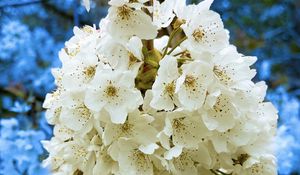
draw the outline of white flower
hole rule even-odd
[[[258,137],[255,134],[259,132],[251,123],[247,123],[247,121],[239,121],[235,126],[235,127],[224,132],[221,132],[215,131],[209,138],[212,142],[215,149],[217,153],[226,152],[230,152],[235,149],[239,147],[244,146],[248,144]]]
[[[179,0],[167,0],[161,3],[157,0],[154,0],[153,3],[153,24],[157,26],[159,28],[164,28],[170,25],[170,24],[175,16],[174,11],[175,6],[178,1]]]
[[[153,98],[151,102],[150,103],[151,107],[152,107],[159,110],[172,110],[174,109],[174,105],[176,102],[177,95],[175,94],[176,82],[176,81],[179,76],[178,70],[177,67],[177,59],[174,57],[170,56],[166,56],[165,58],[160,61],[160,67],[158,71],[158,74],[154,83],[152,87]]]
[[[54,170],[60,167],[65,161],[65,160],[62,153],[63,153],[64,149],[66,143],[65,143],[59,139],[58,139],[54,137],[53,139],[52,137],[50,141],[42,141],[42,143],[44,147],[50,154],[50,156],[42,162],[44,167],[48,167],[49,169]]]
[[[200,116],[195,114],[183,111],[175,111],[167,114],[166,120],[165,127],[163,131],[168,137],[172,136],[172,143],[176,146],[183,148],[183,147],[188,148],[197,148],[199,142],[207,136],[209,135],[209,131],[206,127],[202,121]]]
[[[62,91],[59,89],[58,89],[52,93],[48,93],[45,98],[45,100],[42,107],[47,109],[45,116],[48,122],[48,123],[53,125],[57,123],[58,123],[59,118],[61,111],[61,104],[62,106],[61,95]]]
[[[135,175],[142,175],[140,174],[147,175],[153,175],[153,166],[149,155],[145,154],[138,149],[138,145],[137,145],[133,142],[129,140],[120,139],[118,143],[119,153],[117,158],[119,165],[120,170],[120,174]]]
[[[228,31],[224,29],[224,27],[221,19],[219,15],[215,12],[207,10],[203,11],[201,11],[196,14],[192,13],[188,14],[192,16],[191,21],[182,26],[183,29],[188,39],[184,42],[184,43],[188,49],[199,51],[208,51],[213,53],[218,51],[224,48],[229,45],[229,38]]]
[[[100,61],[96,55],[92,53],[88,52],[84,55],[82,54],[78,59],[74,59],[68,60],[68,63],[63,64],[62,71],[65,73],[62,77],[62,84],[64,88],[64,89],[71,90],[83,90],[85,89],[87,84],[92,80],[96,72],[97,67],[100,66],[105,66]],[[64,52],[62,50],[60,56],[62,56]]]
[[[192,20],[192,16],[193,16],[203,11],[205,11],[209,10],[211,5],[213,2],[213,0],[204,0],[197,4],[198,5],[194,4],[186,5],[185,1],[179,1],[181,0],[177,1],[176,5],[174,10],[177,16],[180,20],[184,20],[184,21],[188,22]]]
[[[67,127],[63,124],[56,124],[54,127],[53,132],[55,137],[63,141],[65,141],[72,138],[75,134],[75,131]]]
[[[247,121],[253,123],[255,127],[256,125],[256,128],[263,132],[267,132],[267,133],[275,135],[276,130],[277,126],[277,121],[278,117],[277,113],[278,113],[277,109],[269,102],[262,102],[264,103],[259,103],[259,104],[256,110],[248,113],[249,121]]]
[[[242,84],[239,85],[239,89],[235,89],[235,93],[237,98],[233,98],[232,100],[234,104],[238,104],[239,106],[239,111],[243,111],[245,112],[252,111],[256,111],[258,106],[261,101],[262,103],[264,99],[266,94],[267,87],[265,83],[266,82],[259,82],[255,84],[253,83],[247,83],[251,81],[249,81],[243,85],[245,85],[243,88]]]
[[[118,170],[117,169],[118,167],[117,162],[112,159],[108,153],[108,152],[107,148],[103,147],[96,153],[96,163],[93,170],[93,174],[95,175],[99,174],[104,175],[117,174]]]
[[[201,111],[203,120],[208,129],[212,130],[216,130],[220,132],[224,132],[234,127],[235,123],[236,123],[239,116],[239,114],[234,104],[232,104],[231,100],[229,95],[222,93],[216,92],[216,93],[209,94],[207,98],[208,102],[206,103],[210,106],[205,111]]]
[[[132,70],[136,75],[138,71],[138,70],[142,63],[143,58],[142,47],[143,47],[141,39],[135,36],[131,38],[128,42],[118,42],[108,35],[107,35],[103,37],[102,38],[101,43],[98,50],[99,50],[105,59],[105,61],[104,62],[108,64],[112,69],[127,70]]]
[[[75,93],[69,94],[66,98],[65,96],[66,101],[61,110],[60,118],[60,122],[63,123],[69,128],[75,131],[80,131],[81,133],[85,133],[89,132],[92,128],[93,126],[94,116],[95,114],[89,109],[87,107],[84,103],[84,95],[86,95],[82,92],[77,92]]]
[[[143,4],[149,1],[150,0],[110,0],[109,3],[110,5],[115,6],[120,6],[125,5],[123,4],[135,6],[137,4]]]
[[[157,133],[156,129],[149,124],[154,120],[154,119],[149,116],[142,115],[137,111],[134,112],[129,114],[127,119],[125,123],[121,124],[106,123],[105,128],[103,135],[103,141],[105,145],[109,145],[113,142],[118,140],[120,138],[132,139],[133,140],[139,144],[140,144],[141,148],[145,148],[144,151],[149,145],[152,146],[157,147],[157,145],[152,145],[156,143],[157,139],[156,137]],[[150,151],[153,152],[154,150]]]
[[[91,83],[84,100],[86,106],[90,109],[97,112],[101,111],[103,109],[109,113],[111,118],[112,122],[117,124],[124,123],[126,120],[128,113],[136,109],[143,103],[143,99],[141,93],[134,86],[134,77],[131,72],[123,72],[115,70],[115,71],[109,69],[105,70],[101,70],[97,71],[95,76]]]
[[[157,31],[156,27],[152,24],[151,17],[141,10],[137,9],[134,9],[125,4],[121,6],[112,6],[109,10],[109,19],[108,30],[111,36],[112,36],[118,39],[123,39],[127,40],[133,36],[137,36],[141,39],[153,39],[157,36]]]
[[[200,108],[203,104],[207,94],[207,89],[212,80],[213,75],[212,74],[212,67],[210,67],[207,63],[198,61],[193,61],[193,62],[186,64],[185,64],[181,67],[182,69],[182,74],[178,79],[176,83],[176,93],[178,94],[178,98],[180,102],[184,109],[191,111]]]
[[[244,162],[242,166],[240,166],[236,167],[234,173],[233,171],[233,175],[237,175],[243,173],[246,175],[276,175],[277,173],[276,168],[275,157],[271,155],[269,155],[257,159],[253,158],[248,158],[248,160]]]
[[[85,49],[90,50],[95,49],[96,45],[97,45],[98,39],[100,36],[100,32],[93,27],[89,26],[85,26],[82,28],[74,27],[73,32],[74,32],[74,36],[68,41],[65,44],[66,47],[65,50],[67,54],[70,58],[76,58],[77,54],[78,54],[82,51],[85,51]]]
[[[49,154],[43,165],[49,167],[54,175],[78,174],[95,175],[101,174],[106,175],[114,174],[119,175],[195,175],[199,174],[210,175],[216,174],[249,175],[276,175],[274,152],[274,139],[278,117],[277,111],[271,103],[264,101],[267,87],[264,82],[255,83],[251,80],[257,72],[249,67],[256,61],[256,57],[251,57],[240,54],[234,46],[229,44],[229,36],[218,14],[209,9],[214,0],[204,0],[196,5],[188,5],[182,0],[151,1],[147,0],[110,0],[108,16],[100,21],[99,30],[94,26],[74,27],[74,36],[65,44],[65,48],[58,52],[62,67],[51,70],[58,88],[52,93],[47,94],[43,107],[47,109],[46,118],[49,123],[54,125],[54,137],[49,141],[42,141]],[[90,0],[83,0],[85,7],[89,10]]]
[[[66,161],[71,164],[77,169],[81,171],[85,174],[92,174],[93,169],[95,165],[95,151],[89,139],[85,138],[80,138],[72,141],[66,142],[65,148],[63,156]]]
[[[255,76],[256,72],[254,69],[250,69],[250,66],[255,62],[257,58],[256,57],[244,56],[238,53],[235,46],[230,45],[232,46],[227,47],[222,50],[217,54],[216,54],[212,60],[213,67],[213,71],[215,76],[219,81],[222,84],[226,86],[231,86],[237,88],[241,88],[241,87],[245,81],[249,81]]]
[[[209,152],[205,145],[200,144],[198,149],[185,149],[180,156],[175,158],[171,160],[170,165],[172,174],[177,175],[194,175],[199,174],[197,164],[199,164],[199,163],[203,166],[210,166],[210,165],[212,162]]]

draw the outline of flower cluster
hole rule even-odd
[[[57,175],[66,174],[123,174],[130,175],[173,174],[178,175],[193,174],[272,175],[276,174],[276,168],[272,145],[277,123],[277,111],[270,102],[263,102],[267,88],[264,82],[255,83],[251,81],[257,72],[249,67],[256,61],[255,57],[245,56],[237,52],[235,46],[229,44],[229,32],[224,28],[220,15],[209,9],[213,1],[206,0],[196,5],[187,5],[181,0],[167,0],[162,2],[157,0],[110,0],[110,6],[107,17],[100,21],[100,31],[93,27],[74,28],[74,35],[66,44],[59,54],[63,66],[52,70],[57,86],[56,91],[47,95],[43,106],[47,108],[46,117],[49,123],[54,125],[54,137],[49,141],[42,142],[50,154],[43,164],[51,167],[52,172]]]

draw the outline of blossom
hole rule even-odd
[[[60,121],[60,122],[65,124],[69,129],[82,132],[87,132],[91,130],[93,125],[93,120],[95,113],[91,112],[84,103],[84,94],[82,93],[77,93],[73,95],[74,101],[69,103],[71,104],[69,105],[65,105],[61,108]]]
[[[122,174],[135,175],[142,174],[149,175],[153,174],[153,165],[152,165],[150,157],[142,152],[138,149],[136,144],[132,142],[124,140],[119,140],[118,145],[119,150],[120,148],[119,154],[117,159],[119,163],[120,173]]]
[[[167,0],[161,3],[157,0],[154,0],[153,3],[153,24],[160,28],[163,28],[169,26],[172,21],[173,20],[175,16],[174,12],[174,8],[176,4],[177,2],[178,4],[178,0],[177,1],[173,0]]]
[[[62,67],[53,70],[58,90],[47,95],[44,105],[49,123],[54,124],[54,138],[43,143],[50,155],[45,161],[45,165],[52,165],[52,172],[59,174],[127,174],[131,175],[184,174],[274,174],[276,170],[272,141],[275,135],[277,120],[277,111],[271,103],[264,101],[267,87],[264,82],[253,83],[252,79],[257,72],[250,67],[257,58],[241,55],[234,46],[229,44],[229,36],[218,14],[209,9],[213,1],[206,0],[196,5],[186,5],[184,1],[167,0],[163,2],[143,0],[111,0],[108,16],[100,22],[100,31],[94,27],[74,28],[74,35],[66,44],[66,48],[60,52]]]
[[[235,47],[231,45],[223,49],[217,54],[214,56],[212,60],[214,76],[218,79],[220,83],[226,86],[233,86],[233,87],[241,89],[243,87],[241,87],[245,82],[249,81],[255,76],[256,72],[255,70],[250,68],[250,67],[257,59],[256,57],[244,56],[238,53]]]
[[[179,157],[172,159],[170,167],[172,174],[180,175],[183,174],[199,174],[198,169],[198,168],[195,163],[198,162],[206,166],[210,166],[210,165],[212,161],[206,146],[202,145],[200,145],[198,149],[187,149],[183,151]]]
[[[109,10],[108,15],[110,20],[108,26],[108,30],[111,36],[118,38],[128,39],[129,38],[133,36],[137,36],[142,39],[153,39],[156,37],[157,33],[156,27],[152,24],[151,18],[145,12],[140,9],[131,8],[128,4],[120,2],[116,4],[114,2],[113,5]]]
[[[135,36],[131,37],[128,42],[117,42],[119,41],[113,39],[110,35],[106,35],[102,37],[102,39],[98,50],[100,52],[98,55],[99,58],[100,54],[104,64],[108,64],[109,66],[110,67],[114,69],[131,70],[137,74],[138,70],[142,63],[143,58],[142,49],[143,45],[141,39]]]
[[[213,104],[212,105],[210,104],[207,110],[203,113],[202,117],[205,124],[210,130],[216,130],[222,132],[223,132],[229,129],[233,128],[240,114],[235,105],[231,102],[229,93],[228,95],[224,93],[223,94],[219,92],[216,92],[211,94],[207,97],[209,102]]]
[[[106,70],[101,70],[97,71],[95,76],[93,80],[91,81],[91,85],[88,90],[86,94],[84,102],[87,107],[88,108],[94,111],[99,112],[103,109],[109,113],[113,123],[125,123],[128,113],[138,108],[142,103],[143,99],[141,95],[140,91],[134,88],[134,78],[131,72],[125,72],[115,71],[108,69]]]
[[[165,127],[163,131],[166,135],[171,136],[172,134],[172,141],[174,145],[183,148],[183,147],[190,148],[197,148],[198,143],[209,134],[209,131],[201,120],[200,116],[190,113],[182,111],[174,111],[173,113],[169,113],[166,118],[165,125]]]
[[[160,110],[164,109],[165,110],[170,110],[174,109],[174,105],[176,102],[177,95],[175,94],[176,82],[176,81],[179,76],[178,70],[177,67],[177,62],[176,58],[171,56],[167,56],[167,57],[160,61],[160,68],[159,68],[157,77],[154,83],[152,88],[153,98],[150,104],[153,108]]]
[[[188,15],[192,16],[191,20],[184,24],[182,28],[187,36],[186,47],[192,50],[206,51],[215,52],[220,50],[224,48],[229,45],[229,38],[228,31],[224,29],[224,27],[221,19],[219,15],[215,12],[208,10],[204,10],[197,13],[196,13],[191,10]]]
[[[99,66],[103,66],[103,63],[101,63],[96,54],[92,54],[88,51],[87,54],[82,55],[77,59],[72,59],[68,60],[68,64],[67,65],[63,64],[62,70],[63,74],[61,81],[65,89],[75,90],[82,90],[86,88],[86,84],[93,79],[94,76],[96,72],[97,67]],[[61,51],[61,57],[62,57],[66,56],[65,51]]]
[[[144,116],[139,113],[140,112],[134,111],[136,112],[131,113],[128,115],[128,119],[123,124],[119,124],[107,123],[105,126],[105,130],[103,134],[103,141],[105,145],[109,145],[113,142],[118,140],[119,138],[123,138],[132,139],[136,142],[140,144],[142,149],[146,147],[147,146],[151,146],[157,147],[156,143],[157,139],[156,137],[157,133],[156,129],[150,125],[153,119],[149,116]]]
[[[207,89],[211,82],[213,77],[212,72],[212,67],[211,67],[207,64],[203,62],[197,61],[196,61],[182,65],[182,74],[178,79],[176,83],[176,93],[178,94],[178,98],[180,102],[183,107],[184,108],[191,111],[194,110],[199,109],[203,104],[205,100],[207,93]]]

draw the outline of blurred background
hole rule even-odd
[[[51,68],[61,66],[58,57],[58,51],[64,46],[64,42],[72,36],[72,29],[74,25],[78,26],[98,24],[100,19],[107,14],[107,0],[95,0],[91,5],[91,12],[87,13],[79,0],[0,0],[0,175],[45,175],[50,173],[41,167],[41,161],[47,156],[39,141],[51,138],[52,127],[47,124],[44,118],[44,112],[41,106],[46,93],[54,89],[54,80],[50,72]],[[259,71],[254,81],[265,80],[269,86],[267,100],[273,102],[279,111],[280,118],[278,127],[277,146],[278,170],[280,175],[300,175],[300,169],[300,79],[300,0],[215,0],[212,9],[220,13],[224,21],[226,28],[231,32],[231,43],[237,46],[239,51],[246,55],[253,55],[259,58],[255,66]],[[190,0],[189,4],[198,2]]]

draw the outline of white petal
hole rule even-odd
[[[97,112],[100,112],[106,103],[100,95],[101,95],[101,92],[98,92],[92,89],[89,91],[87,91],[84,101],[85,105],[90,109]]]
[[[122,106],[116,106],[108,105],[106,106],[105,107],[105,108],[110,115],[111,117],[111,121],[116,124],[121,124],[125,123],[128,113],[126,109]]]
[[[175,146],[173,147],[165,153],[164,157],[168,160],[170,160],[179,156],[182,152],[182,150],[183,148],[179,146]]]
[[[142,144],[139,148],[139,150],[146,154],[153,154],[155,150],[159,148],[159,146],[157,144],[153,143],[150,144],[145,146],[143,145]]]

